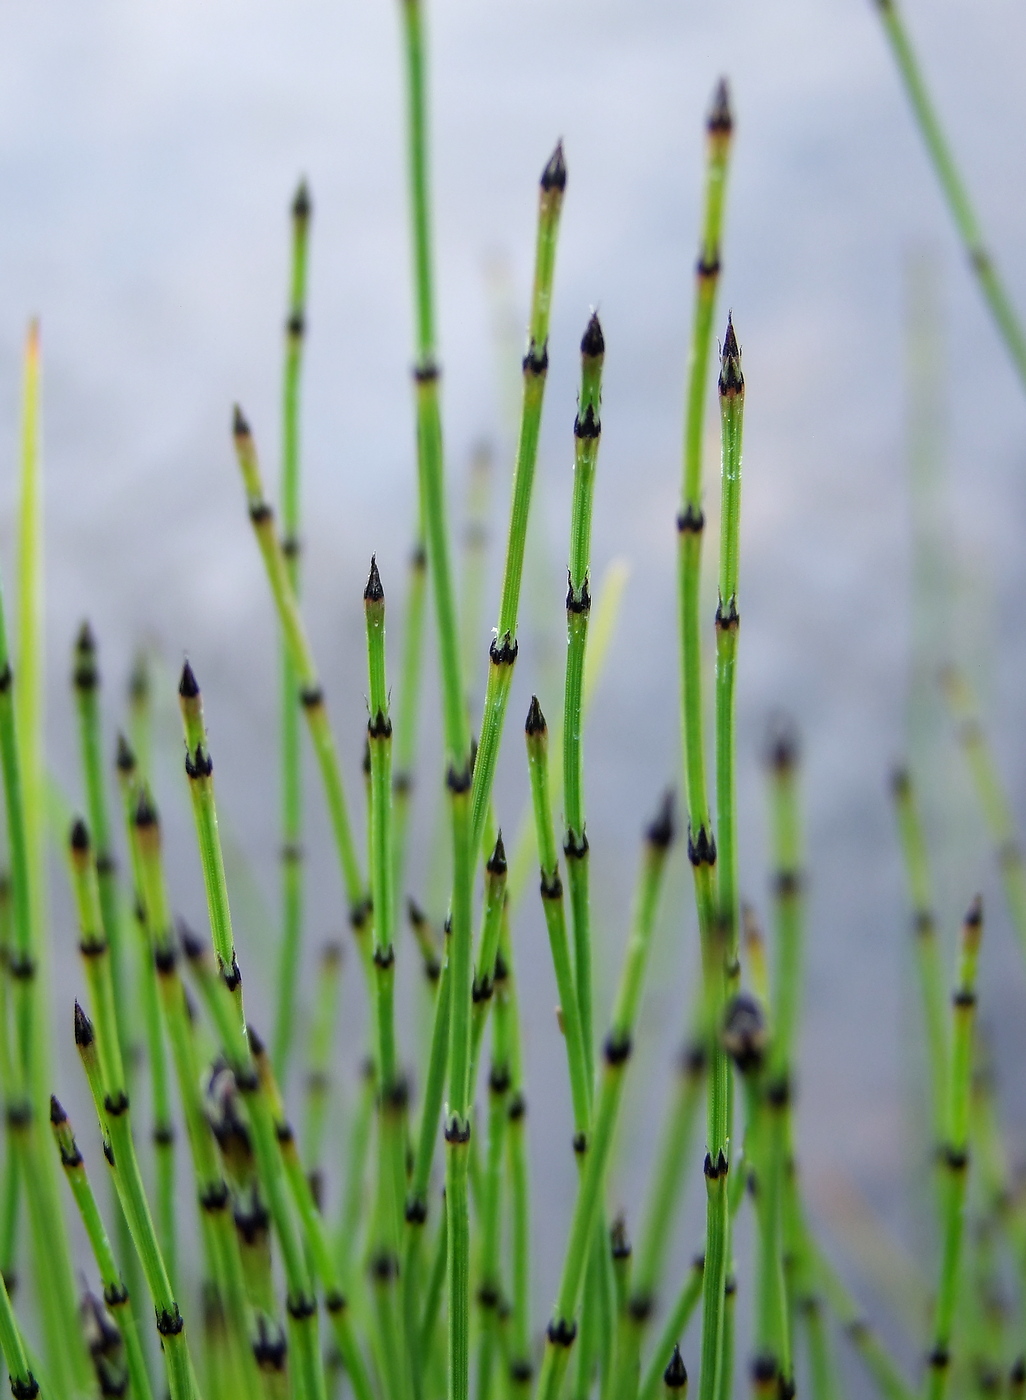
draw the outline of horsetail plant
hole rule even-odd
[[[177,686],[185,744],[184,776],[203,876],[209,940],[176,921],[175,863],[165,866],[151,708],[155,671],[140,653],[115,762],[123,822],[110,820],[105,704],[91,629],[78,633],[73,674],[85,815],[64,828],[89,1014],[75,1003],[75,1037],[115,1194],[113,1212],[96,1200],[65,1109],[50,1093],[44,821],[39,340],[33,327],[27,353],[19,538],[17,686],[0,606],[0,757],[6,812],[0,871],[0,1082],[7,1114],[0,1213],[0,1344],[15,1400],[171,1395],[171,1400],[326,1400],[342,1387],[357,1400],[683,1400],[694,1345],[701,1400],[729,1400],[745,1348],[757,1400],[838,1400],[832,1329],[839,1323],[885,1400],[910,1400],[915,1391],[864,1318],[819,1242],[820,1223],[799,1174],[795,1095],[806,913],[796,739],[779,726],[770,745],[771,937],[742,899],[736,738],[743,373],[730,317],[720,352],[721,503],[716,615],[702,615],[704,428],[733,120],[722,82],[707,121],[706,183],[689,351],[677,563],[680,729],[700,972],[675,995],[685,1034],[645,1197],[615,1217],[614,1149],[646,1009],[645,983],[675,827],[669,798],[648,830],[607,1037],[598,1044],[583,729],[626,575],[616,562],[593,600],[591,539],[605,342],[594,314],[583,337],[570,526],[563,723],[551,738],[537,697],[526,718],[528,817],[507,851],[508,793],[496,778],[519,641],[519,610],[549,357],[550,307],[567,168],[560,143],[542,173],[520,418],[499,603],[475,754],[470,708],[487,565],[487,498],[475,476],[460,592],[447,505],[428,171],[426,53],[423,0],[403,0],[414,303],[416,522],[395,698],[386,679],[385,593],[374,555],[363,596],[368,696],[365,790],[352,802],[300,606],[300,416],[310,205],[305,183],[295,195],[282,394],[281,533],[264,491],[252,433],[237,409],[232,433],[250,515],[276,610],[280,688],[280,912],[270,1049],[244,1013],[240,962],[250,957],[248,919],[231,906],[201,691],[188,661]],[[980,906],[965,919],[950,1026],[924,832],[908,773],[893,787],[916,938],[938,1162],[939,1259],[923,1389],[929,1400],[1026,1386],[1019,1334],[1026,1284],[1026,1199],[1015,1181],[975,1011]],[[536,981],[521,979],[518,909],[534,846],[572,1108],[576,1186],[556,1292],[544,1327],[534,1310],[524,1010]],[[371,1050],[344,1105],[336,1060],[341,950],[333,941],[321,953],[311,1016],[302,1009],[305,820],[300,710],[306,719],[366,988]],[[413,775],[423,774],[421,684],[427,588],[434,600],[443,760],[435,785],[451,850],[423,890],[413,889]],[[1020,934],[1026,885],[1009,804],[963,682],[946,678]],[[689,1184],[705,1183],[705,1249],[678,1257],[672,1245]],[[71,1246],[55,1184],[61,1164],[90,1250],[77,1307]],[[715,644],[713,803],[706,774],[703,650]],[[406,949],[420,963],[417,1030],[410,1030],[401,971]],[[32,1256],[36,1314],[15,1289],[19,1253]],[[144,1290],[153,1309],[163,1377],[149,1368]],[[750,1188],[755,1247],[736,1228]],[[155,1124],[152,1143],[134,1132],[140,1103]],[[904,34],[892,3],[878,2],[894,38]],[[997,1303],[1013,1285],[1018,1312],[1010,1322]],[[705,1153],[692,1142],[705,1096]],[[408,908],[413,940],[399,937],[399,909]],[[289,1108],[290,1084],[302,1083],[299,1118]],[[69,807],[51,779],[51,811]],[[47,1110],[57,1151],[41,1143]]]

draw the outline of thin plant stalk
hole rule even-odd
[[[502,923],[506,901],[507,865],[502,835],[499,831],[485,870],[485,887],[484,910],[472,995],[473,1005],[471,1085],[476,1088],[480,1048],[488,1018],[488,1012],[494,998]]]
[[[942,1148],[942,1166],[944,1173],[942,1242],[939,1277],[932,1329],[926,1384],[927,1400],[943,1400],[952,1370],[952,1341],[961,1277],[969,1155],[970,1106],[976,1011],[976,972],[982,928],[982,905],[977,898],[962,923],[957,981],[952,1000],[953,1017],[946,1140]]]
[[[1022,384],[1026,389],[1026,333],[988,248],[972,202],[922,74],[918,59],[896,0],[875,0],[912,111],[956,229],[981,292]]]
[[[709,1054],[706,1179],[707,1187],[707,1234],[699,1400],[716,1400],[722,1347],[723,1293],[728,1261],[726,1204],[728,1160],[728,1066],[718,1042],[715,1017],[722,1003],[723,961],[716,932],[715,845],[706,783],[702,676],[701,561],[704,524],[702,455],[708,368],[714,310],[720,272],[720,250],[726,180],[733,124],[726,84],[720,82],[707,123],[706,186],[687,377],[684,461],[681,507],[678,517],[678,589],[680,640],[682,738],[689,830],[688,849],[693,875],[703,957]]]
[[[68,1386],[68,1393],[89,1387],[91,1369],[79,1333],[70,1248],[57,1191],[51,1153],[43,1151],[34,1081],[38,1079],[37,1038],[41,1029],[43,957],[36,910],[31,851],[16,711],[18,687],[12,670],[3,604],[0,596],[0,766],[2,770],[10,861],[11,929],[6,975],[11,985],[12,1052],[5,1084],[7,1128],[18,1164],[15,1169],[25,1193],[46,1354],[53,1369],[55,1384]],[[30,345],[28,377],[31,388],[32,356],[39,351]],[[29,393],[25,416],[30,420],[32,397]]]
[[[704,1258],[700,1254],[694,1260],[672,1305],[652,1351],[651,1359],[644,1373],[637,1391],[637,1400],[657,1400],[664,1372],[664,1358],[679,1343],[702,1296],[704,1269]]]
[[[311,1171],[319,1176],[331,1083],[331,1069],[337,1024],[343,950],[340,943],[332,941],[325,944],[320,954],[317,993],[312,1013],[308,1050],[306,1058],[306,1114],[302,1136],[304,1157]]]
[[[461,644],[463,673],[472,694],[476,667],[479,662],[479,639],[481,634],[488,554],[494,468],[493,452],[489,443],[481,442],[472,451],[466,493],[465,516],[462,529],[462,563],[460,587]]]
[[[931,1128],[936,1143],[941,1142],[946,1118],[949,1053],[945,977],[934,914],[927,848],[915,792],[908,770],[895,771],[891,784],[905,871],[926,1035],[928,1072],[932,1107]]]
[[[475,766],[472,808],[472,839],[475,852],[482,840],[518,648],[517,628],[526,541],[548,366],[549,323],[559,226],[568,172],[560,142],[541,175],[533,286],[528,329],[527,349],[523,362],[523,395],[510,510],[507,546],[497,627],[490,649],[490,663]]]
[[[499,1346],[499,1309],[503,1299],[501,1275],[501,1243],[503,1170],[510,1084],[508,1003],[504,999],[497,1007],[493,1025],[492,1058],[488,1082],[487,1140],[483,1178],[483,1196],[480,1217],[480,1238],[478,1302],[481,1310],[477,1392],[478,1400],[489,1400],[492,1390],[494,1367]]]
[[[82,1221],[100,1276],[104,1300],[119,1328],[123,1339],[133,1400],[151,1400],[152,1393],[141,1342],[127,1289],[111,1248],[71,1125],[58,1099],[51,1097],[50,1122],[62,1166]]]
[[[585,831],[583,780],[583,683],[589,614],[591,606],[589,567],[592,509],[601,427],[600,412],[602,371],[605,349],[599,318],[593,312],[581,343],[581,382],[574,431],[575,453],[567,595],[567,648],[563,726],[563,782],[566,829],[564,844],[574,931],[574,965],[581,1026],[589,1079],[594,1072],[588,842]]]
[[[810,1240],[807,1246],[813,1259],[823,1295],[847,1338],[862,1360],[873,1379],[883,1400],[915,1400],[916,1393],[904,1378],[890,1355],[882,1345],[845,1286],[818,1246]]]
[[[5,1281],[0,1277],[0,1347],[9,1376],[12,1394],[28,1397],[35,1397],[43,1394],[30,1367],[23,1339],[13,1310]],[[44,1394],[43,1400],[49,1400]]]
[[[338,753],[328,717],[324,695],[289,574],[272,509],[265,498],[254,441],[250,428],[239,408],[235,408],[233,435],[236,453],[245,488],[250,517],[267,574],[282,633],[299,685],[300,699],[322,781],[353,925],[359,933],[364,916],[365,892],[348,811]]]
[[[398,904],[404,894],[408,828],[416,765],[421,677],[424,645],[427,556],[419,531],[418,540],[410,555],[405,606],[399,694],[395,709],[394,731],[393,816],[393,846],[395,897]]]
[[[303,911],[303,805],[300,685],[286,642],[280,645],[280,727],[281,937],[278,964],[278,992],[274,1028],[274,1062],[279,1080],[285,1082],[294,1035],[296,981],[301,958]],[[281,523],[283,548],[290,585],[297,599],[300,594],[301,514],[300,388],[305,335],[308,241],[312,205],[305,180],[298,187],[291,209],[291,255],[282,392]]]
[[[508,1185],[511,1289],[508,1367],[510,1395],[520,1400],[529,1392],[533,1369],[531,1357],[530,1260],[530,1189],[526,1131],[527,1102],[525,1096],[517,987],[509,925],[509,906],[507,901],[500,931],[499,954],[496,961],[496,998],[507,1005],[508,1058],[510,1069],[506,1160]]]
[[[156,1326],[164,1357],[171,1400],[199,1400],[186,1335],[185,1324],[176,1301],[151,1216],[131,1133],[129,1100],[122,1083],[108,1077],[117,1069],[118,1049],[111,1037],[113,1027],[104,1023],[102,1034],[108,1042],[101,1057],[94,1026],[76,1001],[75,1008],[75,1039],[104,1137],[104,1151],[129,1222],[155,1312]],[[106,999],[106,994],[99,999],[100,1008]]]
[[[550,1320],[538,1388],[539,1400],[556,1400],[576,1333],[575,1313],[584,1279],[624,1085],[624,1072],[632,1051],[632,1040],[661,888],[666,856],[674,836],[672,799],[668,798],[656,819],[649,827],[631,927],[604,1052],[604,1064],[595,1107],[594,1122],[580,1179],[554,1312]]]

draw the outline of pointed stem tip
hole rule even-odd
[[[498,833],[494,849],[486,867],[489,874],[498,877],[504,876],[507,872],[507,859],[501,829]]]
[[[582,356],[590,358],[598,358],[604,356],[605,346],[603,333],[597,312],[593,312],[587,325],[580,347]]]
[[[93,1024],[76,999],[74,1006],[74,1029],[76,1045],[81,1049],[87,1048],[94,1042],[95,1034]]]
[[[560,139],[541,176],[541,187],[543,191],[548,192],[555,189],[561,192],[565,190],[567,177],[567,169],[565,161],[562,141]]]
[[[240,438],[252,436],[249,424],[240,406],[236,404],[233,410],[233,437]]]
[[[664,1373],[664,1383],[669,1390],[680,1390],[686,1386],[688,1381],[687,1372],[681,1356],[679,1344],[675,1344],[671,1358]]]
[[[292,216],[298,222],[305,222],[309,220],[312,210],[312,204],[309,189],[305,178],[300,181],[295,194],[292,206]]]
[[[121,773],[127,775],[133,773],[136,767],[136,757],[127,739],[123,733],[119,733],[117,737],[116,766]]]
[[[368,603],[380,603],[384,601],[384,593],[376,560],[376,556],[372,556],[368,581],[364,591],[364,600]]]
[[[182,699],[189,700],[197,698],[200,693],[200,688],[194,673],[188,660],[184,662],[179,685],[179,694]]]
[[[733,125],[733,117],[730,102],[729,86],[726,77],[719,79],[711,104],[707,121],[707,128],[710,135],[716,134],[727,135],[731,133]]]
[[[671,788],[665,793],[657,814],[646,830],[646,836],[649,843],[660,850],[667,850],[676,838],[675,791]]]
[[[97,648],[94,635],[88,620],[84,620],[80,627],[76,642],[76,649],[82,654],[93,654]]]
[[[545,734],[547,726],[537,696],[533,696],[531,702],[525,725],[525,731],[528,736]]]
[[[90,848],[90,839],[88,829],[84,820],[79,816],[73,821],[70,831],[69,840],[71,851],[78,853],[87,853]]]
[[[744,381],[741,369],[741,354],[732,322],[732,315],[728,313],[728,320],[721,351],[721,367],[719,379],[719,391],[721,396],[736,395],[744,390]]]

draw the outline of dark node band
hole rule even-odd
[[[494,1283],[483,1283],[478,1290],[477,1300],[481,1307],[488,1310],[497,1309],[501,1300],[500,1291]]]
[[[704,515],[700,508],[697,508],[689,502],[683,513],[677,515],[677,528],[679,533],[700,534],[704,528]]]
[[[168,1147],[173,1145],[176,1137],[174,1126],[170,1124],[163,1124],[154,1128],[152,1134],[152,1140],[155,1146],[160,1147]]]
[[[927,1363],[930,1368],[934,1370],[943,1370],[947,1368],[950,1363],[950,1354],[947,1348],[943,1346],[937,1346],[927,1355]]]
[[[107,1307],[112,1309],[128,1304],[129,1296],[127,1289],[121,1284],[113,1284],[104,1288],[103,1293],[104,1302]]]
[[[731,597],[728,601],[725,609],[722,600],[718,603],[715,616],[715,624],[718,629],[728,631],[735,629],[739,626],[740,618],[735,598]]]
[[[638,1294],[631,1297],[628,1304],[628,1311],[632,1320],[640,1324],[646,1323],[651,1316],[654,1308],[654,1300],[650,1294]]]
[[[6,1111],[6,1120],[8,1128],[14,1131],[27,1129],[31,1125],[33,1118],[33,1110],[30,1102],[22,1102],[9,1105]]]
[[[62,1147],[60,1150],[60,1158],[62,1165],[65,1169],[72,1170],[79,1168],[83,1165],[83,1158],[75,1142],[70,1149],[68,1150]]]
[[[445,1125],[444,1133],[445,1141],[451,1144],[460,1145],[469,1143],[471,1135],[471,1125],[469,1119],[463,1121],[458,1114],[452,1114]]]
[[[201,743],[196,749],[194,754],[186,753],[185,760],[185,771],[191,780],[209,779],[214,771],[211,757],[204,750]]]
[[[696,837],[689,827],[688,844],[688,855],[690,863],[697,868],[703,865],[713,866],[716,861],[716,847],[715,840],[711,833],[703,826],[699,830]]]
[[[454,764],[449,767],[446,778],[447,788],[451,794],[456,795],[468,792],[471,788],[472,776],[471,764],[468,762],[458,770]]]
[[[593,405],[589,403],[586,408],[583,420],[579,414],[575,419],[574,430],[575,438],[581,440],[597,440],[601,434],[601,424]]]
[[[261,1335],[252,1341],[252,1353],[259,1370],[271,1373],[282,1373],[286,1364],[287,1346],[284,1336],[278,1335],[272,1338],[262,1327]]]
[[[248,1210],[237,1209],[233,1214],[233,1222],[238,1233],[249,1247],[264,1240],[269,1230],[270,1218],[267,1210],[259,1200]]]
[[[913,916],[912,925],[914,933],[919,937],[925,937],[932,936],[935,930],[935,923],[932,911],[928,909],[916,910]]]
[[[108,852],[97,853],[95,861],[95,865],[98,877],[102,877],[116,873],[117,867],[117,863],[115,857]]]
[[[495,638],[490,644],[489,655],[491,663],[498,666],[511,666],[515,663],[518,653],[518,642],[507,633],[501,640]]]
[[[540,882],[540,890],[542,898],[546,900],[557,900],[562,898],[563,890],[558,870],[555,870],[550,877],[542,870]]]
[[[493,1065],[490,1071],[488,1085],[490,1092],[497,1095],[503,1095],[509,1091],[511,1080],[508,1065]]]
[[[549,361],[548,362],[547,344],[542,347],[540,354],[533,343],[522,361],[522,369],[525,376],[532,377],[543,377],[547,372]]]
[[[291,1125],[286,1121],[276,1123],[275,1128],[276,1138],[279,1144],[286,1146],[294,1141],[294,1134]]]
[[[508,1110],[508,1117],[511,1122],[516,1122],[521,1120],[525,1117],[527,1110],[526,1100],[523,1094],[518,1092],[511,1099]]]
[[[976,994],[973,990],[967,989],[960,989],[953,994],[952,1000],[954,1007],[962,1009],[970,1009],[975,1007],[977,999]]]
[[[589,614],[591,609],[591,597],[588,584],[588,579],[586,576],[581,586],[580,595],[576,594],[571,580],[569,584],[566,600],[566,609],[568,613],[579,616]]]
[[[372,911],[372,906],[369,898],[364,900],[350,910],[350,924],[356,934],[363,931],[366,926],[369,917]]]
[[[375,947],[373,954],[373,961],[376,968],[380,971],[385,972],[391,969],[394,965],[395,959],[394,948],[392,944],[382,947]]]
[[[175,970],[177,959],[177,954],[173,945],[161,945],[154,950],[154,966],[158,975],[165,976],[172,974]]]
[[[79,948],[81,956],[87,960],[97,958],[107,953],[108,947],[106,939],[91,936],[80,941]]]
[[[386,1110],[393,1113],[400,1113],[405,1111],[408,1105],[409,1097],[409,1084],[405,1077],[400,1076],[383,1091],[382,1101]]]
[[[704,1160],[703,1168],[706,1178],[711,1181],[715,1181],[727,1175],[729,1168],[724,1152],[720,1149],[714,1162],[711,1154],[707,1153]]]
[[[991,271],[992,265],[989,253],[984,248],[975,248],[970,251],[970,263],[976,273],[980,275],[986,275]],[[883,0],[881,7],[886,9],[890,0]]]
[[[234,993],[242,983],[241,972],[239,967],[233,949],[232,958],[232,962],[230,968],[222,973],[224,984],[230,992]]]
[[[413,777],[407,772],[397,772],[393,777],[392,788],[393,786],[393,792],[397,797],[408,796],[412,790],[413,786]]]
[[[494,974],[493,982],[497,984],[507,981],[509,976],[509,969],[499,950],[496,955]]]
[[[376,1253],[369,1262],[369,1272],[374,1281],[380,1283],[388,1283],[399,1277],[399,1260],[395,1253],[386,1250]]]
[[[15,952],[10,955],[8,965],[8,973],[14,980],[28,981],[34,977],[36,969],[35,961],[29,953]]]
[[[785,1108],[791,1102],[791,1085],[789,1079],[785,1076],[775,1080],[767,1086],[766,1095],[767,1102],[771,1108],[778,1110]]]
[[[164,1337],[177,1336],[183,1331],[184,1323],[176,1303],[170,1311],[163,1309],[156,1311],[156,1325],[158,1333]]]
[[[406,1203],[405,1212],[405,1221],[412,1225],[422,1225],[426,1223],[428,1215],[428,1205],[422,1198],[412,1198]]]
[[[233,1069],[234,1077],[237,1089],[240,1094],[247,1095],[257,1092],[259,1085],[259,1080],[256,1071],[248,1066],[240,1066]]]
[[[99,673],[96,667],[91,662],[75,668],[73,675],[73,684],[76,690],[83,692],[88,692],[98,687],[99,679]]]
[[[590,851],[586,833],[582,833],[579,840],[572,829],[568,829],[563,847],[564,855],[569,859],[581,859]]]
[[[9,663],[5,663],[0,670],[0,694],[5,693],[10,690],[13,680],[13,675],[11,667]]]
[[[103,1153],[110,1167],[114,1168],[116,1165],[114,1153],[112,1145],[109,1139],[104,1137],[102,1144]]]
[[[382,740],[390,738],[392,734],[392,726],[389,717],[380,710],[368,721],[368,735],[371,740]]]
[[[719,258],[715,256],[708,260],[701,255],[696,265],[696,275],[701,279],[707,279],[717,277],[721,269],[721,264]]]
[[[284,864],[296,864],[302,862],[304,855],[304,849],[301,843],[295,842],[287,842],[282,845],[280,852],[280,858]]]
[[[198,1199],[200,1207],[210,1215],[226,1208],[229,1201],[229,1191],[225,1182],[221,1181],[200,1192]]]
[[[940,1150],[941,1161],[948,1169],[954,1173],[964,1172],[967,1168],[969,1163],[969,1152],[965,1149],[961,1149],[946,1143]]]
[[[773,1355],[764,1353],[754,1356],[751,1363],[751,1376],[753,1383],[757,1386],[768,1386],[773,1384],[777,1379],[779,1373],[777,1360]]]
[[[572,1141],[572,1147],[575,1155],[582,1156],[587,1152],[588,1146],[588,1139],[586,1134],[582,1132],[578,1132],[574,1134]]]
[[[10,1381],[11,1393],[15,1400],[34,1400],[39,1394],[39,1386],[31,1372],[27,1371],[25,1379],[11,1377]]]
[[[325,1295],[325,1309],[331,1315],[338,1315],[345,1311],[348,1305],[348,1301],[344,1294],[336,1290],[333,1290]]]
[[[485,977],[474,979],[472,990],[472,1001],[474,1005],[479,1005],[492,999],[494,988],[492,979]]]
[[[252,524],[257,527],[268,522],[273,519],[273,511],[270,505],[266,501],[260,500],[252,504],[249,509],[249,513]]]
[[[778,1395],[781,1400],[793,1400],[796,1393],[796,1386],[794,1380],[785,1377],[781,1375],[778,1381]]]
[[[302,541],[296,536],[290,534],[282,538],[281,543],[281,551],[285,558],[291,561],[300,558],[302,551]]]
[[[287,319],[286,324],[286,332],[289,337],[295,339],[301,339],[305,331],[305,319],[302,312],[297,311],[292,313]]]
[[[526,1385],[530,1383],[533,1377],[533,1367],[530,1361],[522,1358],[511,1360],[509,1367],[510,1380],[515,1384]]]
[[[440,377],[440,369],[434,362],[429,362],[422,365],[416,366],[413,371],[413,375],[415,382],[419,385],[426,385],[437,382]]]
[[[547,1336],[550,1343],[554,1346],[565,1348],[571,1347],[575,1341],[577,1330],[575,1321],[571,1319],[558,1318],[550,1321],[547,1328]]]
[[[620,1067],[629,1059],[632,1052],[632,1040],[628,1031],[618,1035],[612,1033],[607,1037],[604,1047],[604,1053],[607,1064],[611,1067]]]
[[[321,1070],[311,1070],[306,1076],[306,1085],[308,1093],[312,1095],[320,1095],[326,1093],[330,1085],[330,1079],[327,1073]]]
[[[310,1295],[301,1292],[295,1295],[291,1294],[286,1299],[286,1307],[290,1317],[297,1321],[308,1320],[316,1315],[316,1300]]]
[[[116,1118],[128,1112],[130,1105],[128,1096],[124,1091],[120,1091],[115,1095],[106,1095],[104,1101],[104,1110],[109,1117]]]
[[[324,698],[323,688],[319,685],[305,686],[300,691],[299,699],[302,706],[307,709],[313,709],[323,704]]]

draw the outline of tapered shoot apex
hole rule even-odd
[[[719,81],[714,93],[707,120],[707,128],[710,135],[714,134],[727,135],[732,131],[733,117],[730,102],[730,95],[728,81],[723,76]]]
[[[148,699],[150,688],[150,674],[149,661],[145,651],[140,651],[135,660],[128,683],[128,692],[130,701],[134,704],[142,704]]]
[[[375,556],[372,555],[368,580],[364,593],[364,600],[368,603],[380,603],[384,601],[384,592]]]
[[[68,1121],[68,1116],[63,1106],[55,1095],[51,1095],[50,1100],[50,1120],[52,1125],[59,1126]]]
[[[70,847],[73,852],[81,854],[89,853],[90,845],[90,837],[85,821],[81,816],[75,818],[70,829],[69,840]]]
[[[312,203],[306,178],[302,178],[297,188],[292,205],[292,216],[298,222],[304,222],[308,221],[312,212]]]
[[[766,752],[768,766],[776,773],[785,774],[792,770],[798,763],[800,751],[797,729],[792,719],[785,714],[779,713],[772,717],[769,725]]]
[[[95,1036],[93,1024],[82,1008],[80,1004],[76,999],[74,1006],[74,1029],[76,1046],[83,1050],[94,1044]]]
[[[412,896],[407,899],[407,911],[409,920],[411,925],[418,928],[423,927],[427,922],[427,916]]]
[[[891,791],[894,798],[899,799],[907,797],[911,790],[911,777],[908,769],[903,763],[893,769],[891,775]]]
[[[525,725],[525,731],[528,736],[536,736],[546,733],[547,727],[537,696],[533,696],[531,702]]]
[[[76,650],[83,655],[90,655],[96,652],[95,636],[87,618],[81,624],[76,641]]]
[[[728,320],[721,351],[721,366],[719,380],[719,392],[721,396],[736,395],[744,390],[744,381],[741,369],[741,355],[732,321],[732,315],[728,312]]]
[[[250,1048],[252,1055],[256,1058],[260,1058],[266,1054],[266,1047],[264,1041],[251,1023],[247,1023],[247,1035]]]
[[[507,859],[501,829],[497,835],[495,846],[487,864],[488,873],[497,877],[505,876],[507,872]]]
[[[119,732],[117,737],[116,758],[116,766],[121,773],[127,776],[132,774],[135,770],[137,761],[134,751],[126,737],[123,733]]]
[[[233,435],[236,439],[247,438],[251,436],[251,431],[249,423],[244,415],[240,406],[236,404],[233,410]]]
[[[541,187],[543,191],[548,192],[555,189],[561,191],[565,190],[567,173],[562,140],[560,139],[541,176]]]
[[[586,328],[580,347],[582,356],[590,358],[598,358],[604,355],[605,346],[603,333],[597,312],[593,311]]]
[[[190,663],[187,659],[184,663],[179,685],[179,696],[185,700],[194,700],[200,695],[200,688]]]
[[[669,788],[664,795],[657,814],[646,830],[646,839],[653,847],[664,851],[670,847],[676,837],[676,799],[674,789]]]
[[[610,1228],[610,1244],[613,1261],[622,1261],[631,1257],[632,1247],[628,1234],[624,1215],[620,1213],[614,1220]]]
[[[177,926],[180,944],[184,955],[189,963],[195,963],[201,960],[205,955],[204,944],[183,919],[179,919]]]
[[[688,1380],[687,1372],[681,1356],[679,1344],[675,1344],[672,1355],[663,1376],[665,1386],[669,1389],[678,1391],[687,1386]]]

